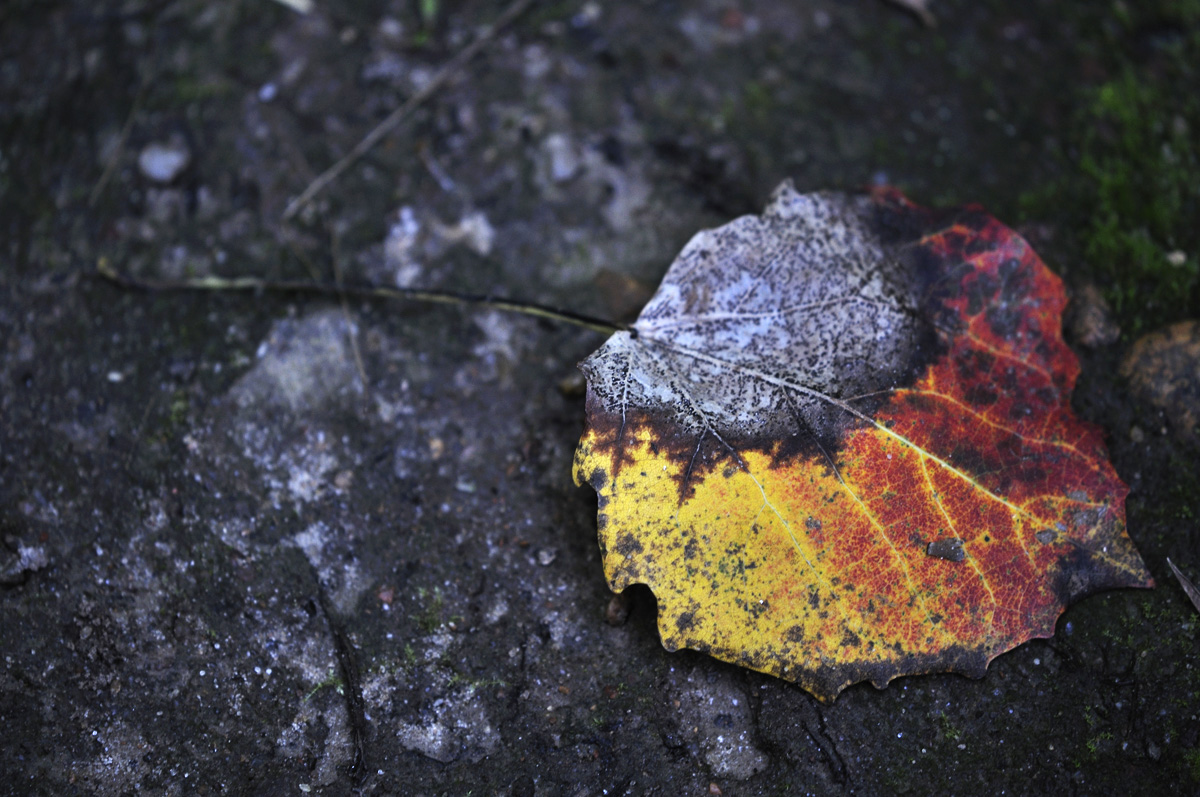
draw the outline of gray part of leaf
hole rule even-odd
[[[741,217],[721,227],[700,232],[684,247],[634,326],[636,334],[618,333],[581,365],[602,408],[620,414],[633,408],[672,419],[687,433],[711,431],[724,438],[765,438],[804,434],[820,439],[835,436],[851,418],[846,404],[896,388],[910,368],[923,333],[918,280],[907,263],[872,230],[874,207],[870,197],[830,193],[799,194],[788,180],[776,190],[762,215]]]

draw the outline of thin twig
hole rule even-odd
[[[624,331],[637,335],[631,326],[539,304],[477,294],[469,294],[447,291],[363,285],[330,285],[305,281],[267,280],[254,277],[227,278],[212,276],[174,281],[139,280],[115,270],[107,258],[101,257],[97,264],[97,274],[123,288],[148,291],[182,291],[247,292],[262,291],[306,294],[335,297],[352,296],[390,300],[404,300],[435,304],[478,305],[567,324],[607,334]]]
[[[442,88],[454,74],[468,62],[505,27],[525,10],[534,0],[514,0],[491,26],[487,28],[472,42],[461,50],[403,104],[366,135],[353,150],[312,181],[302,194],[289,203],[282,216],[284,221],[289,220],[313,198],[401,123],[418,107]]]
[[[117,164],[129,138],[135,118],[140,109],[145,96],[149,81],[143,78],[140,85],[118,139],[108,159],[102,174],[90,193],[88,200],[88,207],[94,207],[114,172]]]

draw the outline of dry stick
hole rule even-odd
[[[353,150],[311,182],[301,195],[289,203],[282,216],[283,221],[289,220],[318,193],[333,181],[395,128],[417,108],[436,92],[462,67],[493,39],[498,32],[509,24],[531,4],[534,0],[514,0],[501,15],[470,44],[461,50],[448,62],[423,86],[404,103],[365,136]]]
[[[89,194],[88,207],[94,207],[114,172],[121,155],[124,150],[129,138],[135,118],[140,109],[146,93],[149,81],[143,78],[123,127],[99,179]]]
[[[141,280],[117,271],[105,256],[97,262],[97,274],[123,288],[155,292],[178,291],[245,292],[262,291],[305,294],[336,297],[346,296],[457,305],[477,305],[573,325],[606,334],[622,331],[637,335],[632,326],[530,302],[525,302],[479,294],[469,294],[447,291],[363,285],[329,285],[305,281],[267,280],[254,277],[227,278],[212,276],[174,281]]]

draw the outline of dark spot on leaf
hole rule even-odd
[[[974,476],[985,474],[998,469],[987,455],[976,449],[968,446],[965,442],[960,441],[950,453],[948,459],[954,467]]]
[[[996,243],[990,235],[982,234],[992,223],[992,218],[983,210],[975,206],[961,211],[956,218],[957,224],[973,232],[962,246],[964,252],[968,255],[976,255],[991,251],[996,248]]]
[[[618,553],[627,558],[630,558],[643,552],[643,545],[631,534],[626,533],[621,535],[618,539],[615,549]]]
[[[679,631],[687,631],[694,627],[694,614],[691,612],[685,612],[680,614],[676,621],[676,626]]]
[[[968,349],[957,355],[955,362],[958,375],[964,382],[969,383],[982,379],[986,379],[994,364],[995,358],[988,352],[975,349]]]
[[[977,406],[987,406],[995,403],[998,397],[994,390],[989,386],[985,385],[977,385],[970,388],[965,392],[964,397],[968,403]]]
[[[1008,339],[1014,336],[1019,328],[1021,319],[1021,314],[1018,307],[1006,305],[994,305],[989,307],[985,313],[985,318],[993,333],[999,338]]]
[[[920,393],[913,392],[905,394],[904,398],[907,404],[911,406],[914,411],[923,413],[935,409],[936,405],[930,398]]]
[[[1022,401],[1017,401],[1012,404],[1007,415],[1013,419],[1018,420],[1029,415],[1031,411],[1030,405]]]
[[[928,543],[926,550],[927,555],[941,559],[954,562],[960,562],[964,561],[966,557],[966,553],[963,547],[963,540],[955,538],[947,538]]]
[[[1017,471],[1016,476],[1018,481],[1035,484],[1042,483],[1047,479],[1048,475],[1045,469],[1036,465],[1022,468]]]
[[[1049,407],[1056,405],[1059,400],[1059,394],[1057,390],[1047,387],[1041,387],[1033,393],[1034,397],[1043,405]]]
[[[977,278],[971,281],[967,289],[968,302],[966,311],[969,316],[977,316],[990,301],[997,291],[997,286],[989,274],[980,274]]]
[[[1023,269],[1020,261],[1014,258],[1010,258],[1000,265],[997,271],[1002,287],[999,300],[1008,305],[1014,305],[1020,303],[1030,293],[1031,289],[1029,282],[1029,273]]]

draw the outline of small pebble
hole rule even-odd
[[[1096,285],[1088,284],[1078,290],[1072,299],[1070,328],[1074,338],[1080,345],[1090,348],[1096,348],[1114,343],[1120,338],[1120,327],[1113,321],[1111,309]]]
[[[568,137],[560,133],[555,133],[548,136],[543,144],[549,175],[552,181],[556,183],[563,183],[574,177],[581,167],[581,162],[572,143]]]
[[[166,184],[177,178],[189,165],[191,157],[190,151],[181,142],[173,141],[168,143],[160,142],[152,142],[142,149],[138,157],[139,169],[145,177],[156,182]]]
[[[613,595],[608,603],[605,614],[605,620],[607,624],[614,627],[622,625],[627,621],[632,605],[632,598],[627,592]]]

